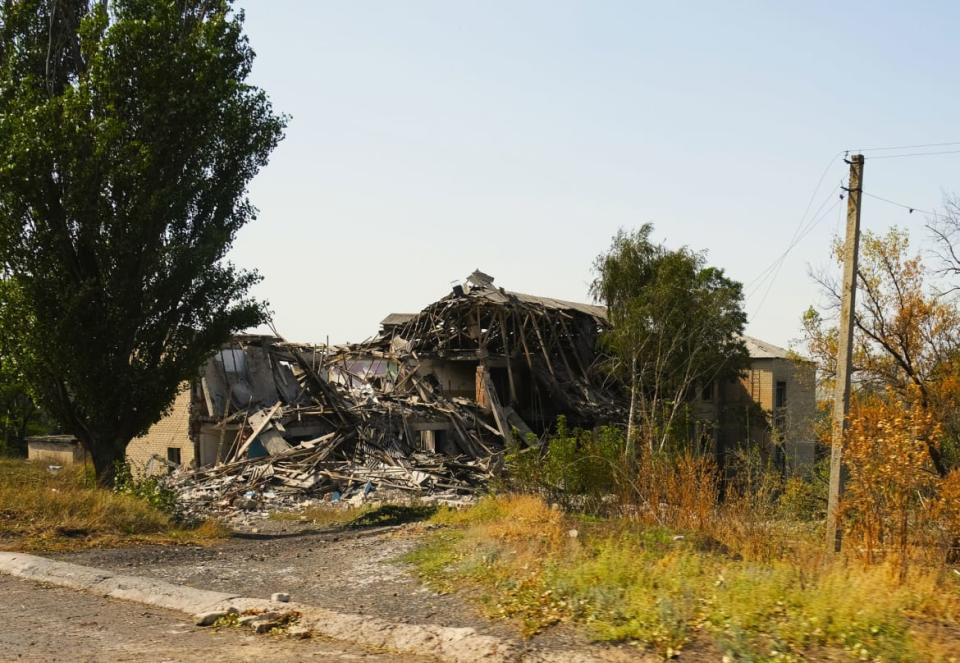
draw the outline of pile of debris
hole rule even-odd
[[[166,485],[177,492],[188,516],[234,514],[240,511],[263,511],[288,510],[312,504],[316,496],[332,503],[342,502],[357,505],[373,498],[380,500],[412,498],[448,504],[461,504],[471,501],[493,475],[496,456],[475,459],[414,451],[405,455],[397,455],[367,446],[362,458],[349,458],[347,436],[333,434],[283,450],[272,456],[244,459],[191,471],[175,471],[166,478]]]
[[[368,342],[338,347],[299,345],[268,336],[240,337],[209,361],[191,393],[191,438],[195,440],[198,469],[174,471],[167,479],[187,504],[207,513],[248,508],[320,498],[332,501],[363,498],[376,490],[378,500],[387,492],[456,502],[477,494],[497,471],[507,445],[526,443],[548,430],[562,413],[572,425],[591,426],[624,418],[624,393],[601,367],[604,358],[596,352],[599,334],[607,327],[604,308],[509,292],[493,286],[493,278],[476,271],[462,285],[418,314],[393,314],[383,321],[380,334]]]
[[[407,376],[415,394],[385,391],[369,367],[381,359],[365,360],[366,370],[350,361],[351,349],[323,349],[287,343],[268,337],[247,338],[220,352],[207,366],[194,401],[207,412],[194,420],[199,439],[216,440],[216,460],[196,468],[177,468],[164,479],[166,485],[177,492],[187,515],[234,514],[241,511],[263,511],[301,506],[318,497],[334,503],[401,496],[459,504],[472,498],[485,486],[499,465],[501,446],[490,440],[497,430],[485,421],[482,409],[465,399],[448,399],[416,376]],[[449,432],[441,452],[424,446],[422,430]],[[220,419],[211,415],[221,407],[226,415]],[[261,407],[236,407],[243,400]],[[263,402],[276,400],[269,408]]]

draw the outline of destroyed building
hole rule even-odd
[[[495,286],[493,278],[476,270],[449,294],[416,314],[391,314],[381,322],[381,334],[372,341],[351,347],[346,354],[358,361],[365,357],[391,358],[390,366],[382,365],[379,387],[387,392],[417,395],[419,385],[428,384],[434,391],[458,402],[471,401],[490,414],[501,439],[509,441],[513,430],[540,435],[555,424],[558,415],[565,415],[573,425],[590,427],[600,423],[623,421],[625,396],[602,369],[597,351],[599,334],[607,327],[604,307],[512,292]],[[441,451],[451,430],[443,428],[428,443]],[[329,367],[335,377],[342,358],[336,356]]]
[[[388,314],[373,340],[333,348],[296,344],[271,336],[239,336],[214,355],[191,384],[184,386],[169,415],[130,445],[127,455],[135,466],[156,474],[177,466],[195,466],[220,487],[214,493],[224,495],[227,486],[274,485],[293,491],[348,492],[361,486],[470,493],[490,476],[505,444],[545,434],[563,414],[572,426],[589,427],[626,421],[627,394],[603,369],[597,341],[608,325],[603,307],[508,291],[495,285],[493,278],[477,270],[451,292],[416,314]],[[690,437],[708,442],[703,448],[719,457],[745,442],[777,447],[787,470],[812,462],[814,413],[812,365],[789,358],[786,351],[747,337],[752,365],[742,378],[725,385],[704,385],[692,403],[697,425]]]
[[[489,475],[489,463],[495,449],[485,442],[491,430],[474,404],[455,404],[421,384],[417,395],[406,397],[378,389],[375,363],[385,364],[386,359],[352,362],[346,350],[288,343],[271,336],[239,336],[215,354],[203,367],[201,375],[182,391],[170,414],[129,445],[127,458],[145,473],[159,473],[189,462],[214,480],[216,494],[270,484],[292,491],[343,492],[368,483],[405,490],[435,489],[470,493]],[[446,456],[420,454],[420,432],[442,424],[454,428]],[[161,445],[166,445],[166,457],[155,451]],[[357,379],[356,384],[344,382],[344,376]],[[171,434],[186,434],[176,442]]]

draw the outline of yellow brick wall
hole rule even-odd
[[[724,402],[727,407],[740,408],[745,401],[753,400],[767,413],[775,415],[776,382],[781,381],[786,382],[787,402],[784,414],[784,450],[788,471],[798,471],[813,463],[815,449],[813,431],[814,419],[816,415],[815,390],[815,369],[813,364],[793,361],[785,358],[754,358],[738,383],[724,388]],[[733,418],[725,430],[728,444],[738,444],[748,440],[754,444],[767,445],[773,441],[768,429],[751,425],[748,433],[743,422]]]
[[[194,461],[194,446],[189,434],[191,391],[188,383],[184,383],[173,404],[169,413],[162,419],[152,426],[146,434],[131,441],[126,452],[127,459],[134,471],[141,472],[145,471],[150,460],[155,454],[166,461],[168,447],[179,447],[181,451],[181,463],[186,466]],[[165,467],[164,463],[154,463],[154,472],[163,472]]]
[[[787,390],[785,445],[788,464],[797,469],[813,464],[815,458],[815,445],[814,428],[816,413],[815,384],[815,369],[813,364],[794,362],[782,359],[776,359],[773,369],[775,380],[786,382]]]

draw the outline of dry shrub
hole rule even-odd
[[[446,545],[426,555],[427,565],[441,569],[444,564],[458,566],[461,576],[496,589],[484,606],[489,615],[517,621],[525,635],[531,635],[548,626],[562,620],[567,613],[567,608],[559,603],[549,590],[545,566],[565,557],[578,543],[567,535],[565,517],[560,509],[550,507],[541,497],[532,495],[508,495],[486,498],[466,512],[464,516],[452,520],[442,513],[434,520],[443,523],[455,523],[465,530],[463,540],[454,539],[455,553]]]
[[[561,510],[551,508],[540,498],[530,495],[511,495],[499,500],[499,513],[497,518],[481,523],[479,527],[484,536],[500,540],[528,539],[534,537],[548,540],[552,542],[559,540],[563,533],[562,528],[563,518]]]
[[[909,559],[944,538],[937,533],[956,526],[954,501],[950,499],[951,494],[960,492],[957,479],[940,480],[930,462],[928,444],[939,444],[941,430],[932,413],[915,402],[909,405],[889,393],[882,396],[868,395],[858,399],[851,417],[845,452],[850,475],[842,505],[843,513],[850,540],[857,545],[857,551],[867,563],[874,563],[894,555],[899,561],[901,578],[906,572]]]
[[[645,453],[638,461],[634,476],[629,481],[628,500],[637,504],[636,512],[642,520],[663,526],[685,530],[705,528],[715,517],[718,498],[718,490],[716,466],[712,459],[687,452],[674,457],[666,455]]]
[[[21,536],[46,537],[86,537],[94,535],[121,535],[159,532],[170,526],[170,520],[165,514],[136,498],[96,488],[83,472],[83,468],[68,467],[55,474],[48,472],[45,466],[18,461],[4,461],[0,467],[0,533],[10,537]]]
[[[580,623],[595,640],[640,642],[668,660],[694,643],[743,661],[858,660],[902,662],[950,660],[935,652],[957,650],[957,631],[950,631],[960,612],[960,582],[930,569],[917,569],[909,583],[898,583],[896,563],[868,565],[824,553],[821,536],[809,555],[798,559],[791,555],[765,562],[740,558],[723,550],[704,549],[697,537],[675,538],[671,529],[638,523],[636,518],[602,518],[564,513],[534,495],[505,495],[488,498],[452,518],[440,511],[433,520],[447,524],[408,557],[425,577],[445,591],[467,587],[489,615],[514,621],[527,636],[562,620]],[[719,512],[707,526],[720,528],[735,514]],[[689,652],[696,661],[704,649]],[[576,538],[566,534],[571,528],[578,531]]]
[[[940,550],[944,551],[945,558],[950,562],[956,562],[960,555],[960,549],[958,549],[958,538],[960,538],[960,469],[955,469],[939,482],[939,492],[935,499],[930,504],[930,513],[936,526],[936,531]]]

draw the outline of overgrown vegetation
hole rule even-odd
[[[954,575],[925,569],[914,574],[910,583],[897,583],[897,570],[885,565],[867,565],[825,557],[807,528],[764,527],[763,536],[776,538],[776,544],[743,535],[751,526],[738,522],[730,512],[718,517],[713,533],[725,535],[721,541],[706,532],[655,525],[630,516],[599,518],[566,514],[535,495],[490,497],[465,512],[441,511],[433,521],[447,525],[407,558],[434,587],[442,592],[465,586],[473,588],[486,615],[514,620],[528,636],[558,622],[578,622],[598,641],[633,641],[669,658],[690,648],[700,654],[746,661],[799,661],[811,656],[834,660],[907,661],[946,661],[960,652],[960,641],[938,626],[955,623],[960,607],[959,581]]]
[[[683,449],[688,438],[686,421],[682,421],[690,395],[697,389],[733,378],[747,365],[748,357],[742,335],[746,321],[741,284],[728,278],[721,269],[706,264],[706,254],[683,247],[674,250],[652,241],[653,225],[645,224],[635,232],[619,231],[608,250],[595,260],[596,277],[591,287],[594,298],[605,305],[611,327],[601,339],[612,358],[607,368],[630,387],[630,404],[627,422],[627,441],[631,450],[638,439],[644,441],[651,452],[662,452],[678,445]],[[624,460],[631,463],[634,454],[629,452]]]
[[[118,494],[132,496],[141,500],[158,510],[176,519],[180,516],[177,492],[164,485],[160,477],[155,475],[135,475],[128,462],[118,462],[114,474],[114,482],[113,491]]]
[[[21,460],[0,460],[0,548],[22,550],[57,551],[145,542],[160,543],[202,542],[228,536],[230,531],[216,521],[210,520],[190,526],[178,524],[169,514],[129,492],[116,492],[98,488],[91,468],[70,465],[52,474],[44,464],[29,463]]]
[[[722,501],[712,460],[690,454],[641,454],[632,473],[620,461],[626,444],[623,432],[612,427],[590,432],[571,430],[562,424],[541,448],[510,449],[504,493],[463,512],[442,510],[432,520],[444,526],[408,559],[441,592],[471,586],[486,614],[515,621],[528,636],[558,622],[578,623],[597,641],[631,641],[668,657],[692,648],[699,655],[748,661],[851,660],[890,661],[947,661],[960,654],[960,635],[955,631],[960,609],[960,578],[915,537],[885,554],[853,543],[865,518],[852,510],[857,491],[878,487],[883,477],[870,484],[852,475],[847,526],[851,544],[843,557],[825,554],[821,524],[825,505],[824,467],[813,468],[809,476],[785,478],[763,466],[758,456],[742,453]],[[892,510],[886,528],[901,512]]]

